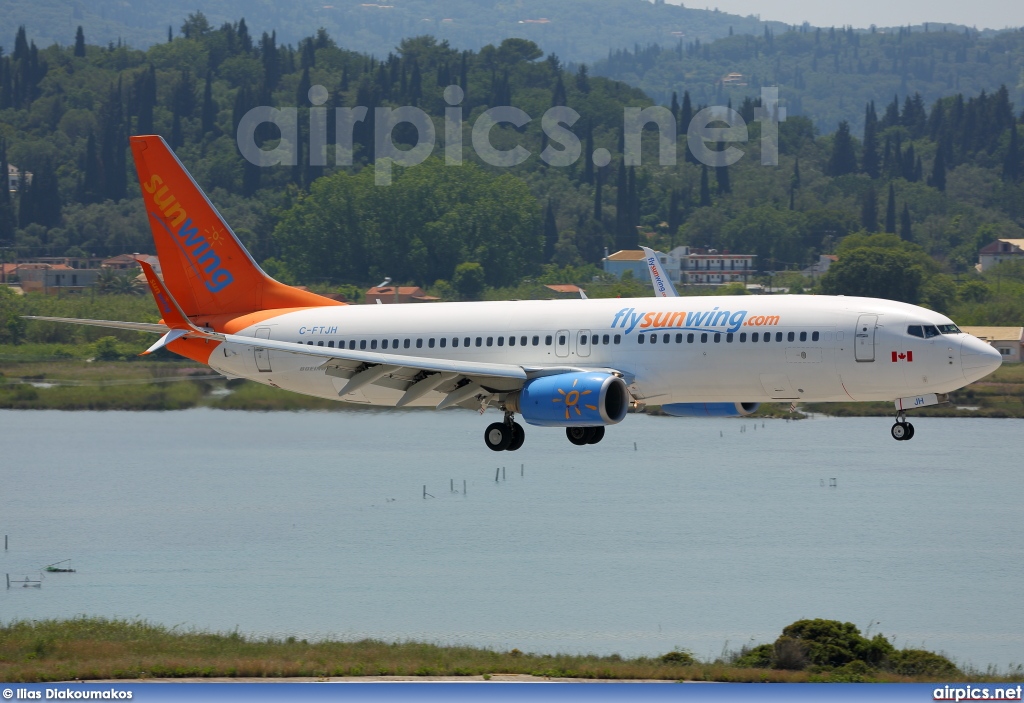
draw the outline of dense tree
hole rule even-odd
[[[85,39],[83,29],[80,24],[77,28],[73,53],[75,57],[83,58],[86,56]]]
[[[918,258],[904,251],[894,248],[868,247],[851,250],[842,255],[821,279],[821,291],[826,294],[885,298],[915,304],[920,302],[924,271]]]
[[[894,187],[892,183],[889,184],[888,196],[885,220],[885,226],[884,230],[886,233],[895,234],[896,232],[896,209]]]
[[[849,123],[845,121],[839,122],[839,127],[833,138],[833,145],[827,168],[829,176],[837,176],[853,173],[857,170],[857,166],[853,140],[850,134]]]

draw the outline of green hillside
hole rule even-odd
[[[759,34],[766,25],[778,31],[785,25],[714,11],[691,9],[645,0],[520,0],[514,3],[497,0],[404,0],[398,4],[387,0],[369,3],[350,0],[297,0],[285,3],[220,0],[216,2],[173,2],[97,0],[88,3],[77,0],[6,0],[0,4],[0,26],[12,29],[24,25],[42,48],[54,42],[70,46],[79,24],[94,42],[103,45],[121,40],[140,49],[166,40],[169,25],[177,33],[183,16],[201,10],[215,26],[245,17],[251,27],[275,27],[279,42],[293,45],[322,26],[346,48],[384,57],[405,38],[428,33],[461,48],[476,50],[512,37],[533,40],[569,61],[592,61],[604,57],[608,49],[650,43],[673,44],[678,37],[708,41],[731,32]]]
[[[805,27],[780,33],[765,29],[757,36],[732,36],[709,43],[686,38],[670,46],[653,46],[616,50],[593,66],[593,72],[640,87],[657,102],[668,105],[673,93],[689,92],[693,101],[702,104],[738,104],[747,95],[757,95],[762,86],[778,86],[784,103],[792,114],[807,115],[821,132],[833,131],[840,120],[848,120],[858,135],[863,129],[863,105],[872,100],[879,106],[898,96],[920,94],[927,105],[944,96],[959,93],[972,95],[1006,86],[1014,103],[1024,103],[1024,31],[1008,31],[995,34],[935,25],[870,32]],[[742,73],[741,86],[722,82],[729,73]]]

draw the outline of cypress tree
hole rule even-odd
[[[674,242],[674,238],[682,222],[680,207],[680,194],[678,190],[673,188],[670,194],[668,217],[668,226],[670,239]]]
[[[594,181],[594,173],[593,154],[594,150],[593,131],[590,121],[587,121],[585,140],[585,150],[583,154],[584,163],[583,178],[583,183],[592,184]]]
[[[303,69],[296,91],[296,105],[304,106],[309,102],[308,94],[311,87],[311,83],[309,73],[309,67]]]
[[[708,180],[707,165],[702,164],[701,182],[700,189],[700,207],[707,207],[711,205],[710,189]]]
[[[850,134],[849,123],[844,120],[839,123],[838,129],[834,137],[832,152],[828,164],[828,171],[830,176],[839,176],[855,172],[857,168],[853,142]]]
[[[679,133],[686,135],[690,123],[693,117],[693,110],[690,97],[689,92],[685,90],[679,116]],[[684,161],[695,164],[699,162],[692,153],[687,140],[687,145],[684,152]]]
[[[946,187],[946,174],[944,150],[940,144],[936,151],[936,157],[933,163],[933,168],[931,176],[927,184],[934,187],[940,191],[944,192]]]
[[[413,57],[412,64],[411,75],[409,81],[408,90],[408,94],[411,106],[416,107],[422,96],[422,76],[418,61]]]
[[[100,163],[94,135],[91,131],[87,138],[84,160],[82,167],[82,180],[80,184],[79,200],[86,203],[93,203],[102,201],[105,187],[102,164]]]
[[[896,207],[895,202],[894,187],[892,183],[889,184],[888,200],[885,219],[885,233],[896,234]]]
[[[618,249],[625,249],[624,242],[626,238],[626,231],[629,225],[629,196],[627,178],[627,171],[624,164],[624,160],[621,156],[617,175],[616,186],[616,245]]]
[[[73,56],[83,58],[86,56],[86,51],[84,34],[82,26],[80,25],[77,27]]]
[[[25,178],[23,171],[20,177],[18,191],[19,199],[18,208],[18,228],[23,229],[35,221],[36,211],[34,195],[34,183]]]
[[[793,173],[791,177],[791,190],[793,190],[801,188],[801,178],[799,164],[799,156],[795,160]]]
[[[545,208],[543,229],[544,237],[544,262],[549,263],[552,259],[555,252],[555,247],[558,241],[558,233],[556,220],[552,201],[550,199]]]
[[[728,166],[721,166],[715,168],[717,184],[717,191],[719,195],[731,193],[731,185]]]
[[[900,238],[905,241],[912,241],[911,218],[908,205],[905,203],[901,213],[900,224]]]
[[[136,128],[138,134],[152,134],[154,130],[153,112],[156,102],[156,78],[155,69],[151,63],[147,71],[139,75],[135,83],[135,88],[137,112],[137,123]]]
[[[173,30],[171,25],[168,25],[167,42],[170,43],[173,41]]]
[[[593,217],[599,223],[603,222],[603,207],[602,198],[603,180],[604,168],[597,168],[595,175],[594,208]]]
[[[876,232],[878,227],[878,218],[877,195],[873,187],[869,187],[863,197],[861,212],[861,224],[863,229],[868,232]]]
[[[3,185],[0,189],[0,243],[10,243],[14,241],[16,225],[16,220],[8,183],[8,164],[5,139],[0,138],[0,171],[4,179]]]
[[[877,132],[878,126],[874,103],[873,101],[868,103],[865,113],[865,121],[862,162],[862,171],[873,179],[878,178],[879,173],[878,137]]]
[[[217,108],[212,96],[212,71],[208,70],[204,90],[201,114],[201,123],[202,131],[204,135],[214,132]]]
[[[1010,124],[1010,139],[1007,154],[1003,166],[1003,180],[1009,182],[1015,182],[1020,178],[1021,172],[1021,154],[1018,131],[1015,124]]]

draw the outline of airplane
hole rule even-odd
[[[719,296],[467,302],[394,305],[348,305],[275,281],[260,268],[161,136],[135,136],[130,141],[163,278],[147,262],[139,260],[163,318],[158,324],[39,316],[34,319],[161,334],[146,354],[161,348],[202,363],[229,378],[241,378],[299,393],[355,404],[400,407],[499,409],[504,418],[485,427],[485,446],[496,452],[522,448],[526,435],[516,416],[532,426],[564,428],[569,442],[579,446],[600,443],[607,427],[623,421],[629,410],[655,404],[671,416],[745,417],[767,402],[892,401],[896,408],[891,437],[906,441],[915,435],[906,411],[946,401],[947,394],[995,371],[1002,355],[986,343],[961,331],[947,316],[913,305],[881,299],[835,296]]]
[[[641,246],[656,297],[679,297],[675,289],[668,274],[660,264],[659,259],[656,252],[645,246]]]

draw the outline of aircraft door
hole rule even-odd
[[[583,357],[589,357],[591,348],[591,339],[590,330],[580,330],[577,334],[577,338],[576,351],[578,356]]]
[[[254,356],[258,372],[271,372],[270,353],[268,349],[258,347],[254,347]],[[254,337],[261,339],[270,339],[270,328],[258,328]]]
[[[875,359],[875,332],[878,315],[872,314],[865,314],[859,316],[855,333],[855,360],[858,362],[873,362]]]
[[[569,332],[566,330],[559,330],[556,334],[556,340],[555,353],[557,357],[567,357],[569,353]]]

